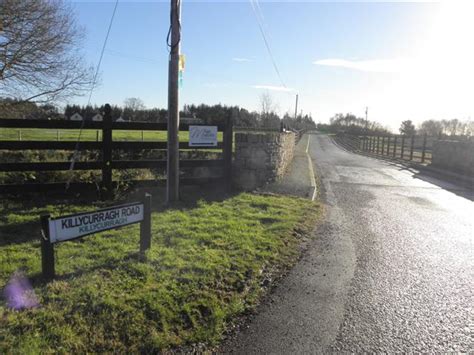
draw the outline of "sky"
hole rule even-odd
[[[182,31],[181,52],[187,57],[180,95],[180,104],[218,104],[235,105],[258,111],[261,93],[270,92],[279,114],[295,112],[295,95],[299,95],[299,110],[311,114],[316,122],[327,122],[334,114],[350,112],[363,117],[367,106],[369,119],[378,121],[392,129],[398,129],[402,120],[410,119],[418,123],[426,119],[474,119],[473,85],[474,81],[474,20],[474,1],[414,2],[308,2],[251,0],[245,1],[202,1],[182,0]],[[169,26],[169,1],[128,1],[120,0],[117,9],[100,69],[101,83],[92,94],[91,104],[122,104],[127,97],[140,97],[147,107],[167,108],[168,53],[166,38]],[[97,65],[115,1],[76,1],[72,4],[78,23],[84,30],[83,52],[86,62],[93,67]],[[74,103],[87,104],[88,96],[74,99]],[[266,47],[259,24],[262,28],[270,50]]]

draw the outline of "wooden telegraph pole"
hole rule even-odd
[[[179,131],[179,90],[178,86],[179,76],[179,65],[181,30],[180,22],[181,10],[181,4],[180,0],[171,0],[171,40],[169,44],[170,48],[169,65],[168,98],[168,122],[167,145],[167,202],[171,203],[179,200],[179,139],[178,135]]]
[[[298,102],[298,94],[296,94],[296,98],[295,109],[295,119],[297,118]]]
[[[368,130],[368,105],[365,110],[365,129],[367,133]]]

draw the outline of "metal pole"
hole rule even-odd
[[[50,215],[48,214],[40,216],[42,233],[41,240],[41,245],[42,275],[45,280],[52,280],[55,276],[55,270],[54,249],[53,244],[51,244],[49,232],[49,223]]]
[[[140,253],[143,259],[144,255],[145,257],[145,252],[150,248],[151,244],[151,211],[152,195],[145,192],[145,196],[143,200],[144,212],[143,210],[144,215],[144,219],[140,224]]]
[[[179,200],[179,109],[179,90],[178,86],[179,74],[179,61],[181,33],[180,17],[181,9],[180,0],[171,0],[171,37],[169,63],[168,96],[168,122],[167,145],[167,202],[171,203]]]

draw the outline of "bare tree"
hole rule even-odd
[[[127,98],[124,100],[124,104],[125,108],[135,111],[138,110],[144,110],[146,107],[144,103],[140,98],[130,97],[131,98]]]
[[[130,97],[132,98],[126,98],[124,101],[124,106],[123,115],[124,119],[128,119],[129,122],[134,121],[137,119],[137,114],[138,112],[146,109],[146,108],[142,100],[138,98]]]
[[[268,116],[275,111],[276,107],[276,106],[272,97],[269,92],[265,92],[260,95],[260,104],[261,114],[264,118]]]
[[[17,99],[21,102],[27,101],[44,102],[59,101],[68,97],[82,94],[91,87],[93,78],[93,69],[85,66],[78,49],[83,33],[76,24],[70,7],[58,0],[0,0],[0,95]]]
[[[266,128],[279,129],[280,125],[280,121],[279,117],[276,112],[278,105],[274,101],[272,96],[267,92],[260,94],[260,117],[261,125]]]

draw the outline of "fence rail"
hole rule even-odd
[[[375,135],[359,136],[344,134],[338,134],[336,137],[339,143],[352,150],[357,150],[380,156],[384,156],[423,163],[431,162],[432,158],[432,150],[434,143],[440,137],[435,137],[424,135],[414,135],[410,136],[398,135]]]
[[[106,111],[102,121],[82,121],[0,119],[0,128],[6,128],[23,129],[27,128],[65,130],[92,129],[98,130],[96,141],[82,141],[78,144],[74,141],[44,140],[0,140],[0,150],[18,151],[25,150],[64,150],[68,151],[81,150],[97,151],[102,156],[100,160],[75,162],[73,170],[102,170],[100,186],[109,196],[118,182],[112,181],[112,170],[133,169],[166,168],[167,160],[112,160],[113,151],[167,150],[167,142],[159,141],[113,141],[112,136],[113,132],[118,130],[137,131],[167,131],[167,123],[125,122],[112,122],[110,111]],[[180,150],[198,150],[207,149],[220,150],[223,158],[217,159],[180,159],[180,167],[185,168],[212,167],[222,167],[223,175],[210,178],[182,178],[182,184],[189,184],[200,183],[219,180],[230,186],[233,137],[232,121],[230,119],[224,124],[216,125],[223,138],[215,147],[190,147],[187,142],[180,142],[179,146]],[[48,162],[10,162],[0,163],[0,172],[51,171],[68,171],[72,164],[68,161]],[[62,188],[66,183],[52,183],[46,184],[26,183],[24,184],[6,184],[0,185],[0,193],[28,191],[44,191],[46,187],[52,188],[56,187]],[[163,184],[163,181],[143,180],[145,181],[133,181],[134,184]],[[188,131],[190,124],[179,124],[180,131]],[[93,183],[74,183],[76,189]]]

